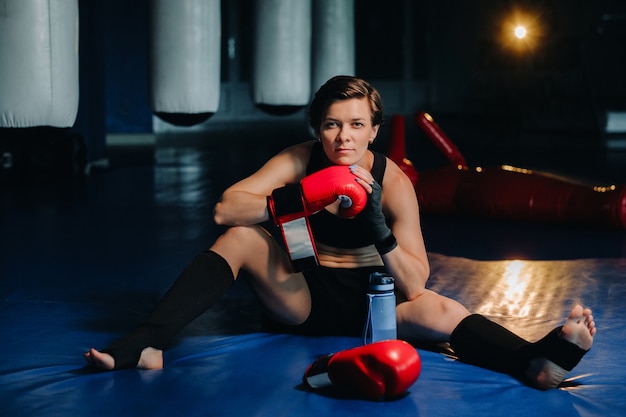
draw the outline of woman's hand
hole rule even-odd
[[[357,181],[361,184],[368,194],[367,204],[361,214],[368,222],[370,226],[369,231],[374,242],[375,247],[381,255],[385,254],[396,248],[397,244],[396,239],[391,230],[387,225],[382,208],[382,190],[381,185],[376,182],[370,172],[358,166],[354,165],[349,168],[356,177]]]

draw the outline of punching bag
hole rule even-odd
[[[82,136],[69,130],[76,123],[79,101],[79,9],[77,0],[0,0],[0,182],[28,180],[45,181],[62,177],[66,178],[83,172],[86,165],[86,151]]]
[[[287,114],[295,112],[308,105],[310,99],[311,79],[311,0],[256,0],[255,5],[255,16],[253,74],[251,89],[253,102],[258,108],[271,114]]]
[[[150,89],[151,94],[150,101],[152,111],[160,118],[169,123],[180,126],[191,126],[206,121],[218,110],[220,94],[221,47],[221,15],[220,0],[152,0],[151,5]]]
[[[59,128],[68,128],[73,126],[77,116],[79,97],[78,36],[78,0],[0,0],[0,128],[24,128],[48,126]]]
[[[312,64],[312,90],[315,91],[333,76],[342,75],[355,75],[355,39],[354,16],[354,0],[313,0],[313,23]]]

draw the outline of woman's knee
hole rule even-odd
[[[234,270],[238,270],[241,265],[246,262],[246,258],[252,253],[258,254],[268,245],[267,240],[263,235],[263,229],[257,226],[234,226],[228,228],[213,244],[210,249],[226,259]]]
[[[438,316],[446,319],[446,321],[452,323],[457,323],[470,314],[470,313],[462,304],[455,300],[445,296],[432,292],[432,295],[434,299],[434,303],[433,303],[436,307]]]
[[[398,310],[400,322],[408,325],[409,330],[417,328],[425,330],[429,329],[437,334],[448,335],[458,324],[463,318],[467,317],[470,313],[463,305],[452,299],[441,295],[427,289],[421,296],[414,300],[399,305]]]
[[[228,228],[216,241],[213,246],[214,248],[227,247],[241,251],[245,251],[252,247],[256,247],[264,243],[266,244],[271,238],[266,230],[258,226],[234,226]]]
[[[259,226],[234,226],[226,230],[215,242],[211,249],[219,254],[226,259],[234,270],[245,269],[253,274],[268,270],[289,269],[289,260],[287,255],[276,242],[272,236],[263,228]]]
[[[262,229],[264,231],[260,226],[254,225],[250,226],[233,226],[228,228],[224,233],[225,236],[244,237],[252,237],[259,236]]]

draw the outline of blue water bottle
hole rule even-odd
[[[363,335],[364,344],[385,340],[397,339],[396,312],[396,299],[394,291],[394,278],[388,274],[377,272],[371,274],[369,278],[369,290],[367,295],[369,303],[368,314],[364,328]]]

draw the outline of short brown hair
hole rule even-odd
[[[379,93],[370,83],[363,79],[351,76],[342,75],[331,78],[323,85],[319,89],[315,94],[313,99],[309,107],[309,124],[315,133],[319,134],[322,118],[330,105],[337,101],[345,100],[355,98],[367,98],[368,100],[371,112],[373,125],[382,125],[384,121],[383,114],[383,106],[381,97]]]

